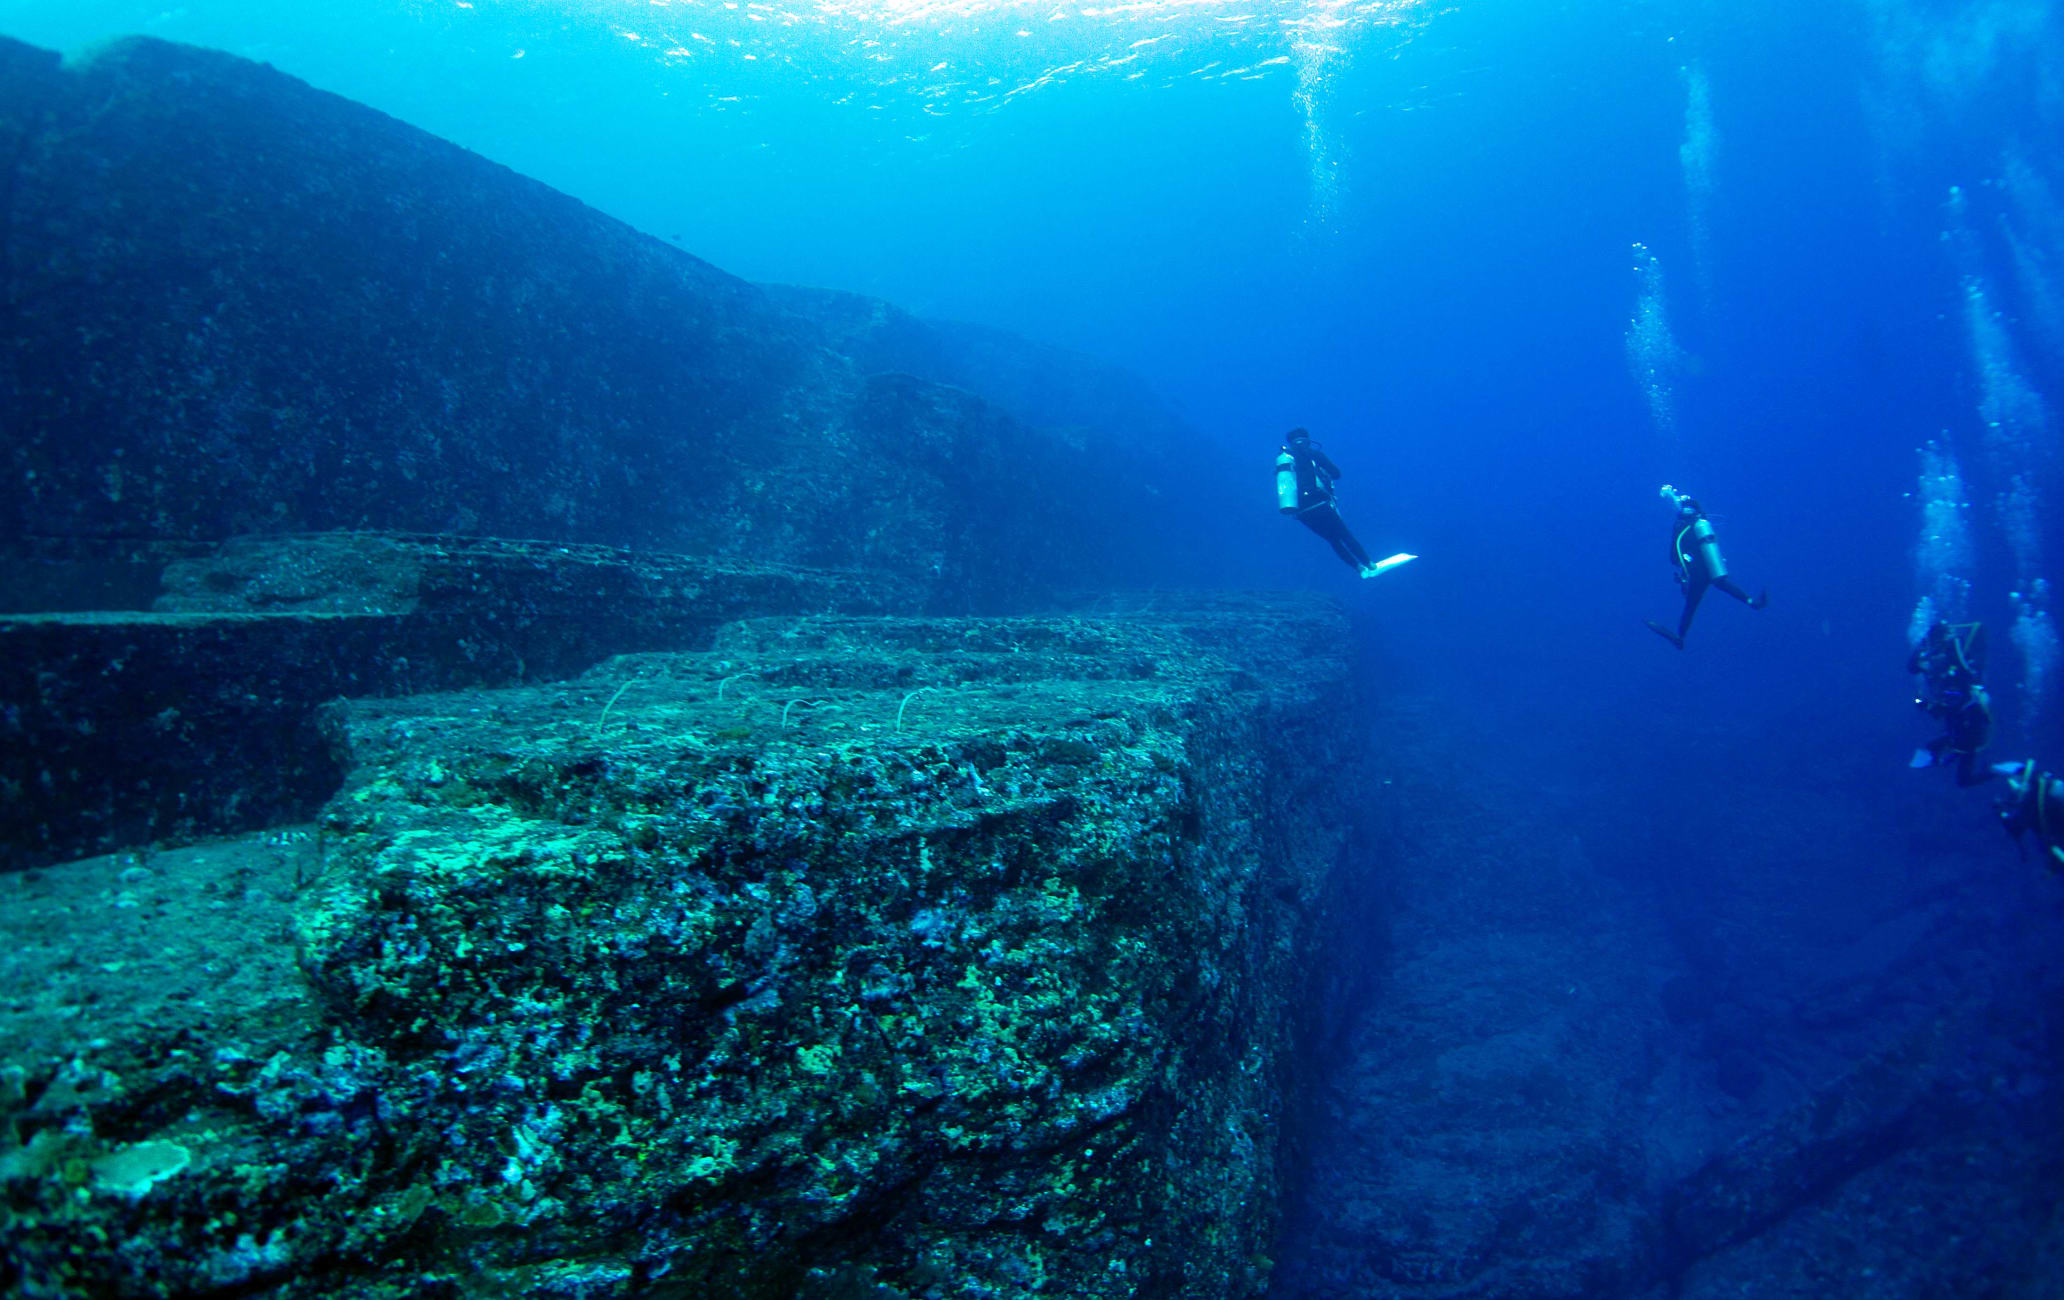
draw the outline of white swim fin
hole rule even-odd
[[[1363,578],[1371,578],[1420,557],[1409,553],[1397,553],[1362,569]]]

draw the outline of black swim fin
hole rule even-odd
[[[1684,647],[1684,642],[1682,638],[1654,620],[1645,620],[1645,626],[1672,644],[1681,651]]]

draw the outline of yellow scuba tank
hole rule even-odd
[[[1279,511],[1288,514],[1298,513],[1300,508],[1296,457],[1285,449],[1276,459],[1276,486]]]
[[[1728,570],[1718,544],[1713,527],[1702,514],[1690,527],[1691,541],[1691,550],[1697,557],[1708,581],[1716,581],[1727,576]]]

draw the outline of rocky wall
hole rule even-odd
[[[1128,545],[1097,545],[1101,504],[1076,490],[1108,479],[1127,454],[1118,439],[1028,428],[971,392],[907,376],[877,376],[833,350],[826,330],[772,304],[761,290],[525,178],[383,115],[229,55],[134,38],[79,61],[0,40],[0,507],[0,549],[32,571],[0,581],[0,609],[75,608],[50,592],[58,576],[115,592],[133,587],[137,547],[257,534],[363,530],[533,538],[904,574],[951,608],[997,608],[1054,584],[1085,585],[1164,572],[1168,559],[1211,550],[1208,533],[1166,511],[1173,500],[1140,490],[1125,498]]]
[[[748,613],[879,609],[911,601],[910,584],[852,574],[564,545],[364,533],[239,540],[165,565],[155,611],[0,616],[0,872],[164,840],[172,842],[308,818],[335,790],[342,772],[314,726],[315,708],[338,697],[382,696],[567,676],[622,651],[705,646],[721,623]]]
[[[734,623],[703,653],[624,656],[569,684],[336,704],[328,718],[349,781],[312,832],[213,866],[190,855],[9,877],[0,1041],[21,1045],[0,1068],[0,1287],[19,1295],[626,1296],[1243,1296],[1263,1290],[1280,1202],[1276,1162],[1292,1035],[1353,822],[1360,750],[1340,616],[1309,600],[1225,598],[1101,616],[971,620],[826,617]],[[263,999],[168,993],[162,952],[207,927],[211,968],[274,970]],[[113,895],[129,899],[106,933],[85,932],[86,968],[68,944],[27,940],[88,919]]]

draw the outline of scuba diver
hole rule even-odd
[[[1348,529],[1338,511],[1335,484],[1342,472],[1302,427],[1290,430],[1275,462],[1279,511],[1294,516],[1331,544],[1337,555],[1367,579],[1416,557],[1401,553],[1379,562],[1373,561]]]
[[[1983,784],[1995,774],[1993,769],[1978,765],[1977,756],[1989,743],[1992,727],[1991,700],[1981,681],[1985,662],[1986,642],[1982,623],[1950,624],[1937,619],[1909,657],[1908,671],[1922,678],[1916,705],[1943,723],[1945,734],[1916,751],[1909,766],[1919,769],[1955,761],[1959,787]]]
[[[1682,651],[1686,634],[1706,590],[1713,586],[1757,610],[1769,605],[1767,589],[1751,598],[1730,578],[1712,526],[1697,501],[1666,483],[1659,494],[1675,507],[1676,514],[1672,524],[1671,558],[1685,601],[1675,634],[1654,620],[1645,620],[1645,625]]]
[[[1995,805],[1996,814],[2019,848],[2024,833],[2034,831],[2045,861],[2053,873],[2064,873],[2064,780],[2049,771],[2038,770],[2032,759],[2023,762],[1995,764],[1992,771],[2009,778],[2008,791]]]

